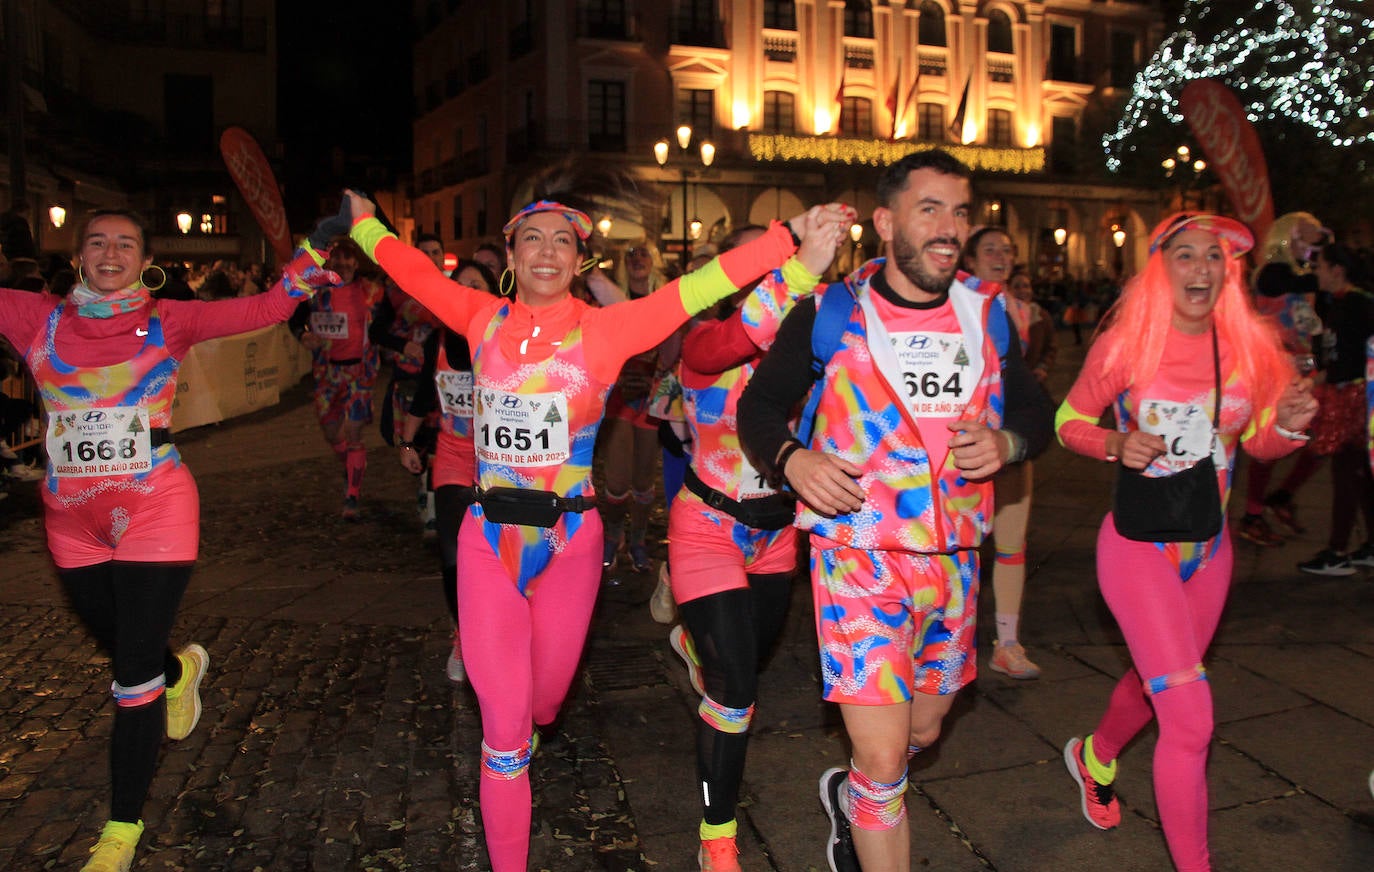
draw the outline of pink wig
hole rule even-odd
[[[1127,282],[1124,292],[1107,314],[1100,329],[1101,340],[1109,343],[1106,364],[1109,369],[1125,366],[1134,385],[1146,385],[1158,370],[1173,318],[1173,291],[1163,258],[1167,242],[1152,252],[1144,269]],[[1233,249],[1227,239],[1218,236],[1227,257],[1225,277],[1212,314],[1219,338],[1232,349],[1241,383],[1249,389],[1256,412],[1273,404],[1296,373],[1290,356],[1284,352],[1276,327],[1254,310],[1242,278],[1242,258],[1230,256]]]

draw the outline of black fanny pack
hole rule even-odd
[[[700,480],[690,465],[685,470],[684,483],[688,489],[710,507],[727,513],[752,529],[770,531],[782,529],[792,524],[795,517],[795,499],[789,495],[781,493],[767,496],[742,500],[735,500],[710,487]]]
[[[484,517],[493,523],[543,527],[547,528],[555,525],[564,512],[582,513],[595,507],[595,499],[582,496],[564,498],[551,491],[507,487],[476,490],[476,502],[482,506]]]

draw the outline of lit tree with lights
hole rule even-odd
[[[1188,82],[1213,77],[1231,88],[1253,121],[1268,160],[1276,212],[1301,209],[1315,212],[1336,227],[1355,204],[1374,200],[1374,18],[1374,3],[1360,0],[1182,0],[1178,26],[1139,73],[1114,129],[1102,136],[1107,168],[1141,184],[1160,184],[1160,160],[1188,137],[1178,100]]]
[[[1374,25],[1369,4],[1358,0],[1312,0],[1306,3],[1269,0],[1226,2],[1219,0],[1186,0],[1176,31],[1163,42],[1137,78],[1116,130],[1103,136],[1108,168],[1116,172],[1138,150],[1156,168],[1157,156],[1146,149],[1160,140],[1148,128],[1182,124],[1178,99],[1186,83],[1196,79],[1216,79],[1230,86],[1252,119],[1274,165],[1276,151],[1296,153],[1314,146],[1324,152],[1340,148],[1351,152],[1332,161],[1362,171],[1374,141]],[[1179,136],[1176,131],[1162,131],[1159,136]]]

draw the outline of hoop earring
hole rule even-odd
[[[155,264],[150,266],[142,272],[140,278],[143,284],[150,292],[154,292],[162,288],[167,283],[167,275],[163,269]],[[143,277],[149,270],[156,270],[161,276],[161,281],[155,285],[150,285]]]
[[[580,265],[578,271],[579,275],[587,273],[597,266],[601,259],[598,257],[593,256],[583,261]]]
[[[504,297],[514,297],[515,289],[515,277],[513,271],[508,267],[502,273],[499,279],[499,285],[500,295]]]
[[[84,286],[89,287],[89,285],[84,275],[83,268],[84,265],[79,263],[78,266],[78,276],[80,284]]]

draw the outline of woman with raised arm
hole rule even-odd
[[[776,223],[759,239],[642,299],[597,309],[572,297],[571,284],[587,262],[592,223],[584,209],[545,198],[523,207],[504,227],[510,266],[501,281],[514,289],[510,299],[455,285],[436,272],[426,256],[401,242],[374,218],[374,204],[350,190],[354,239],[400,286],[471,344],[474,379],[474,431],[478,478],[476,499],[458,537],[458,611],[464,664],[481,709],[483,732],[480,801],[488,851],[494,872],[526,869],[532,808],[528,768],[537,738],[534,728],[554,721],[576,672],[600,581],[603,533],[591,480],[592,452],[608,394],[625,360],[662,342],[687,319],[788,258],[806,234],[831,212],[820,206],[786,224]]]
[[[338,278],[319,269],[324,260],[307,242],[269,293],[210,302],[154,299],[143,278],[152,263],[146,227],[133,212],[97,211],[78,235],[79,281],[67,299],[0,288],[0,332],[25,359],[47,411],[47,474],[41,488],[48,545],[60,581],[83,624],[112,659],[115,712],[110,751],[111,796],[109,818],[83,872],[121,872],[130,868],[144,825],[141,816],[164,737],[182,740],[196,727],[201,714],[199,687],[209,662],[205,648],[193,643],[173,654],[168,641],[199,550],[199,505],[197,487],[172,441],[171,416],[180,362],[195,343],[285,321],[313,288]],[[311,239],[323,249],[334,226],[327,218]]]

